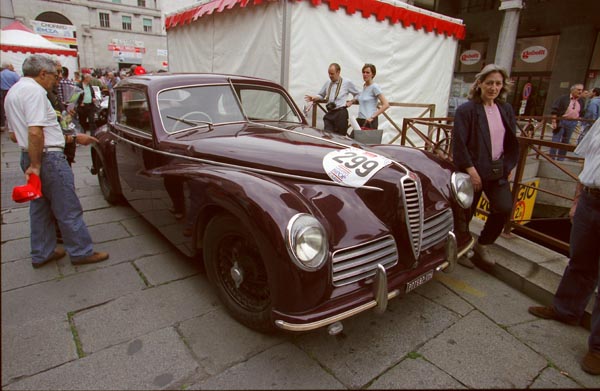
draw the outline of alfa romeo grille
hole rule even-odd
[[[375,269],[379,263],[387,269],[398,263],[398,254],[394,238],[390,235],[385,237],[354,247],[336,251],[333,255],[333,267],[332,269],[334,286],[341,286],[355,282],[375,275]]]
[[[411,173],[403,178],[402,177],[401,183],[403,191],[403,198],[405,214],[409,238],[415,259],[418,259],[420,253],[423,228],[423,214],[422,197],[420,184],[417,179],[412,177],[415,175]]]
[[[452,209],[446,209],[444,212],[425,220],[423,228],[421,250],[425,250],[445,240],[448,236],[448,232],[454,230]]]

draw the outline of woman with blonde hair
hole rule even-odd
[[[475,193],[471,216],[475,211],[481,195],[484,191],[490,203],[490,211],[475,248],[475,252],[479,260],[488,265],[494,264],[490,254],[488,245],[493,243],[501,233],[512,212],[512,197],[508,177],[511,171],[517,164],[519,149],[516,133],[516,120],[512,106],[505,101],[509,86],[509,78],[505,69],[495,64],[489,64],[478,73],[469,94],[469,101],[458,107],[454,120],[454,128],[452,138],[453,160],[458,169],[468,174],[471,178]],[[472,263],[463,257],[460,262],[466,267],[473,267]]]

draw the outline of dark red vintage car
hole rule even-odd
[[[458,258],[474,245],[465,219],[472,200],[472,187],[467,175],[455,172],[453,165],[425,152],[395,145],[362,145],[352,139],[309,127],[301,111],[282,87],[270,81],[249,77],[212,74],[159,74],[127,78],[119,83],[111,100],[108,124],[98,131],[99,143],[92,147],[93,167],[106,200],[113,203],[124,199],[186,255],[202,259],[219,296],[231,315],[246,326],[262,331],[284,330],[303,331],[330,325],[330,331],[339,330],[340,321],[368,309],[385,310],[389,299],[405,294],[431,279],[435,272],[452,270]]]

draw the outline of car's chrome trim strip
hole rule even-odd
[[[310,182],[330,185],[334,185],[342,187],[355,188],[354,186],[349,186],[342,183],[338,183],[333,181],[296,175],[283,173],[255,168],[220,162],[187,156],[157,150],[134,142],[111,131],[112,135],[125,142],[146,150],[167,156],[213,165],[230,168],[234,168],[262,174]],[[364,185],[359,188],[368,190],[383,191],[381,187],[367,186]]]
[[[358,314],[361,312],[368,310],[377,306],[378,304],[377,300],[372,300],[364,304],[334,316],[314,322],[302,324],[297,324],[288,322],[281,320],[276,320],[275,323],[279,328],[286,330],[297,332],[313,330],[340,321]],[[400,292],[398,289],[392,291],[387,294],[387,299],[389,300],[399,296]]]

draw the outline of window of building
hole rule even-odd
[[[121,4],[121,0],[112,0],[112,2],[117,4]]]
[[[152,32],[152,19],[144,18],[143,19],[143,28],[144,32]]]
[[[107,13],[100,12],[99,15],[99,17],[100,27],[109,28],[110,26],[110,15]]]
[[[122,16],[122,26],[123,30],[132,30],[132,21],[131,16]]]
[[[139,7],[146,7],[146,1],[144,0],[138,0],[137,2]]]

